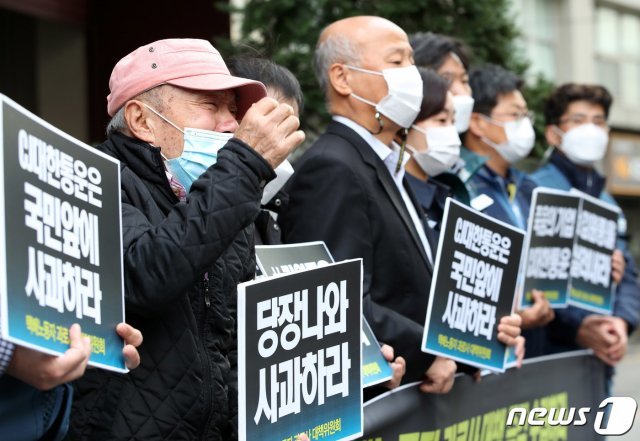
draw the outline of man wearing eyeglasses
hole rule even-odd
[[[515,74],[497,65],[486,65],[472,70],[469,76],[474,102],[473,113],[464,140],[465,148],[461,148],[461,156],[466,165],[458,174],[469,190],[472,208],[522,229],[526,229],[532,191],[537,186],[526,174],[515,168],[514,164],[528,156],[534,145],[535,135],[532,124],[533,117],[521,92],[523,80]],[[542,327],[553,319],[555,313],[541,291],[535,291],[533,305],[521,311],[523,333],[527,342],[527,357],[543,355],[545,338]]]
[[[531,176],[538,184],[564,190],[575,188],[609,203],[618,205],[605,190],[606,179],[593,166],[605,156],[609,138],[608,114],[613,99],[605,87],[594,85],[566,84],[559,87],[550,95],[545,104],[546,140],[552,148],[548,162]],[[555,320],[549,326],[548,352],[559,352],[584,347],[593,349],[596,355],[610,366],[614,366],[622,359],[627,347],[628,336],[638,324],[640,313],[640,290],[636,281],[637,273],[636,266],[625,241],[626,231],[626,221],[622,215],[617,225],[619,238],[612,265],[612,278],[618,284],[613,316],[596,315],[571,307],[558,312]]]

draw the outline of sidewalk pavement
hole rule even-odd
[[[614,378],[614,394],[617,396],[629,396],[633,398],[640,404],[640,333],[636,332],[631,338],[628,351],[625,357],[618,367],[616,375]],[[640,440],[640,417],[637,413],[632,429],[625,435],[618,437],[609,437],[609,441],[636,441]]]

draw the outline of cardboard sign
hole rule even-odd
[[[615,288],[611,276],[612,254],[616,247],[617,233],[617,224],[620,212],[618,208],[576,190],[569,192],[544,188],[536,188],[533,194],[528,230],[524,273],[525,281],[520,307],[524,308],[532,304],[532,289],[542,290],[553,307],[564,307],[570,305],[602,314],[611,314],[613,310]]]
[[[523,231],[474,210],[449,198],[446,204],[438,248],[425,325],[422,347],[423,351],[450,358],[474,366],[501,372],[505,370],[506,346],[497,340],[497,326],[501,317],[511,314],[512,310],[522,249],[525,235]]]
[[[343,262],[301,272],[243,283],[238,286],[238,342],[239,426],[240,440],[280,441],[294,439],[297,434],[306,432],[311,439],[321,437],[327,440],[353,439],[362,434],[361,318],[362,314],[362,259]]]
[[[270,276],[295,272],[325,266],[335,261],[323,241],[281,245],[256,245],[256,257],[258,269],[261,275]],[[363,316],[363,334],[362,338],[363,344],[362,364],[363,386],[368,387],[390,380],[393,374],[391,367],[382,355],[379,343],[365,318]]]
[[[571,281],[569,293],[569,304],[591,311],[602,314],[612,314],[615,297],[615,286],[611,278],[612,260],[612,254],[616,247],[617,235],[617,224],[620,212],[619,208],[573,189],[572,193],[581,195],[581,206],[573,251],[573,258],[571,266]]]
[[[572,255],[581,200],[578,196],[561,191],[544,188],[536,188],[533,193],[528,225],[526,253],[524,274],[525,280],[521,308],[532,306],[532,290],[541,290],[554,309],[566,307],[568,303]]]
[[[124,321],[124,299],[122,257],[120,188],[120,170],[118,161],[69,136],[29,112],[0,94],[0,167],[2,174],[0,181],[0,245],[0,306],[3,338],[18,344],[53,354],[63,354],[69,347],[69,326],[79,322],[84,334],[90,338],[93,350],[88,364],[118,371],[126,371],[122,354],[123,343],[115,331],[116,324]]]

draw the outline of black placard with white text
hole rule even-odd
[[[511,314],[524,238],[524,232],[448,198],[446,203],[432,281],[422,346],[423,351],[450,358],[476,367],[504,372],[506,359],[506,346],[497,340],[497,326],[501,317]]]
[[[331,440],[354,439],[362,433],[362,376],[361,372],[362,260],[356,259],[295,273],[247,282],[238,286],[238,337],[239,431],[241,440],[281,441],[295,438],[296,434],[306,432],[310,438]]]
[[[619,216],[619,208],[573,189],[574,194],[581,195],[581,209],[579,214],[571,266],[571,282],[569,292],[569,304],[584,309],[601,314],[612,314],[614,305],[615,287],[611,277],[612,263],[612,254],[616,247],[617,235],[617,223]]]
[[[532,290],[539,290],[543,292],[546,298],[555,309],[568,306],[569,285],[571,265],[578,215],[581,203],[580,197],[566,192],[545,188],[536,188],[533,193],[528,228],[525,264],[525,282],[520,307],[524,308],[532,305]]]
[[[0,208],[0,286],[2,337],[18,344],[54,354],[64,353],[69,347],[69,326],[79,322],[83,333],[90,338],[92,350],[89,364],[117,371],[126,371],[122,354],[123,343],[114,330],[116,325],[124,320],[120,190],[120,170],[118,161],[60,131],[0,94],[0,170],[0,193],[3,199]]]

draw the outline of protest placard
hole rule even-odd
[[[616,247],[617,235],[617,224],[620,213],[619,208],[576,190],[572,190],[573,194],[579,195],[581,199],[581,205],[576,232],[571,265],[571,274],[568,304],[600,314],[612,314],[615,294],[615,286],[612,281],[611,273],[612,265],[612,254]]]
[[[123,343],[115,331],[116,324],[124,321],[124,306],[122,264],[120,186],[120,170],[118,161],[88,146],[55,128],[4,96],[0,94],[0,168],[2,175],[0,182],[0,245],[0,306],[2,317],[2,337],[18,344],[53,354],[61,354],[69,348],[69,326],[79,322],[84,334],[90,338],[92,351],[89,364],[117,371],[126,371],[122,354]]]
[[[617,225],[620,209],[574,189],[569,192],[545,188],[537,188],[533,194],[526,248],[524,294],[521,300],[520,307],[530,306],[532,302],[531,294],[533,289],[541,290],[554,308],[570,305],[601,314],[612,314],[615,290],[611,275],[613,251],[616,247],[617,235]]]
[[[239,431],[241,440],[294,440],[296,434],[306,432],[311,439],[350,440],[362,434],[362,377],[361,373],[362,259],[356,259],[299,272],[247,282],[238,286],[238,339]]]
[[[446,202],[430,294],[422,346],[423,351],[450,358],[471,365],[496,371],[504,371],[506,359],[506,346],[497,340],[497,326],[501,317],[511,314],[524,238],[524,232],[448,198]]]
[[[256,245],[256,257],[258,269],[262,275],[271,276],[320,267],[335,261],[323,241],[278,245]],[[364,388],[384,382],[392,378],[393,373],[389,364],[384,358],[380,350],[380,345],[365,318],[363,316],[362,335],[363,348],[362,357],[362,366],[363,384]]]
[[[581,200],[579,196],[562,191],[546,188],[536,188],[533,193],[528,226],[524,275],[525,279],[522,299],[519,307],[524,308],[532,305],[532,290],[541,290],[553,308],[560,308],[568,306],[568,300],[571,263],[577,223]]]

